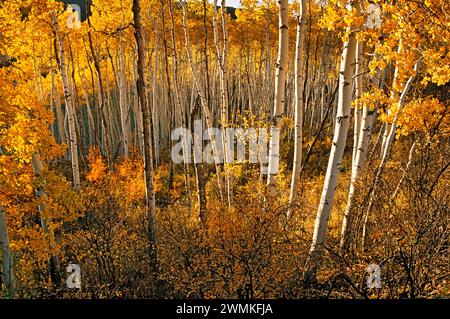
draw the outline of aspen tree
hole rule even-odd
[[[343,249],[346,245],[347,235],[347,229],[351,205],[355,190],[355,185],[361,165],[362,158],[361,157],[362,153],[359,149],[359,147],[366,149],[365,145],[367,141],[366,136],[367,136],[366,131],[367,110],[365,110],[364,122],[362,118],[359,105],[354,105],[354,130],[351,177],[349,191],[346,208],[344,212],[342,226],[340,248]],[[362,77],[362,45],[361,41],[358,41],[356,51],[356,87],[356,100],[360,100],[363,88]]]
[[[1,281],[4,286],[10,297],[13,297],[15,292],[16,286],[13,265],[12,255],[10,245],[10,241],[8,233],[7,219],[6,214],[4,210],[2,205],[0,203],[0,255],[2,262],[1,277]]]
[[[60,142],[63,143],[67,143],[66,134],[65,136],[63,117],[59,96],[59,92],[56,86],[55,79],[54,69],[52,64],[51,64],[50,68],[51,76],[50,102],[54,105],[54,109],[56,114],[56,118],[58,129],[58,133],[60,138]],[[52,63],[52,59],[51,62]]]
[[[307,7],[306,0],[300,0],[300,11],[297,17],[296,48],[295,59],[294,88],[295,86],[294,107],[295,108],[294,115],[294,156],[293,169],[290,190],[289,204],[291,205],[295,203],[298,197],[298,184],[300,175],[302,158],[302,142],[303,102],[303,55],[304,37],[306,21],[306,13]]]
[[[149,106],[146,99],[145,84],[145,64],[144,41],[142,26],[141,9],[141,5],[140,0],[133,0],[133,5],[132,7],[137,48],[137,69],[138,73],[137,84],[137,90],[141,111],[142,109],[143,131],[144,153],[144,166],[145,174],[146,196],[147,218],[147,236],[149,248],[150,265],[154,274],[157,274],[157,260],[155,218],[155,211],[156,207],[155,200],[153,166],[153,158],[151,144],[150,115]]]
[[[214,158],[216,170],[219,189],[222,195],[223,186],[222,181],[220,174],[221,172],[220,163],[220,157],[222,152],[219,153],[221,144],[216,141],[216,136],[212,131],[213,125],[211,113],[208,103],[203,83],[200,82],[200,78],[197,72],[196,64],[193,60],[191,50],[189,33],[187,25],[187,2],[182,0],[181,4],[183,8],[183,17],[182,22],[185,35],[185,45],[187,56],[188,63],[192,74],[193,82],[196,86],[205,117],[207,127],[211,143],[212,151]]]
[[[365,167],[372,127],[375,120],[376,110],[371,108],[370,103],[366,103],[363,107],[358,133],[356,137],[356,151],[354,143],[354,157],[352,161],[352,169],[349,190],[346,207],[344,211],[341,231],[340,246],[340,251],[345,251],[347,248],[349,240],[351,224],[351,217],[350,215],[353,203],[357,180]],[[378,68],[372,78],[373,85],[378,89],[380,89],[384,80],[384,72]],[[360,42],[358,42],[357,58],[356,63],[357,75],[361,74],[361,62]],[[358,90],[362,93],[362,87]],[[357,98],[359,98],[361,94],[357,94]]]
[[[157,78],[159,63],[159,20],[158,20],[155,27],[154,59],[153,73],[152,84],[152,98],[151,119],[153,131],[153,143],[155,152],[154,156],[156,165],[157,167],[159,160],[159,149],[160,143],[159,138],[160,134],[159,125],[159,104],[157,100]]]
[[[176,105],[180,112],[181,118],[181,123],[184,128],[187,128],[187,121],[186,110],[185,106],[181,103],[179,86],[178,75],[179,70],[178,65],[178,58],[176,45],[175,30],[175,21],[174,17],[172,1],[169,0],[169,12],[171,20],[171,34],[172,50],[173,54],[172,59],[172,66],[174,93]],[[191,154],[184,154],[183,168],[185,183],[186,193],[188,198],[190,198],[191,194],[189,167],[189,163],[188,159]],[[184,146],[184,150],[188,150],[188,146],[186,143]],[[185,139],[182,140],[185,141]]]
[[[315,274],[320,260],[326,235],[328,221],[341,168],[341,164],[346,144],[349,125],[352,96],[352,80],[355,67],[354,63],[357,43],[356,36],[357,28],[354,21],[348,29],[349,33],[343,47],[339,75],[338,103],[335,123],[334,134],[324,184],[320,201],[316,217],[310,253],[311,267],[308,271],[307,276],[311,279],[315,278]],[[360,4],[356,1],[352,3],[352,9],[359,13],[360,9]]]
[[[395,136],[399,117],[404,106],[406,101],[406,97],[410,89],[415,76],[414,73],[407,81],[402,91],[397,104],[397,110],[394,118],[389,128],[389,132],[387,135],[384,146],[382,150],[382,158],[375,175],[373,183],[369,192],[370,196],[369,201],[367,208],[364,213],[363,220],[361,240],[361,247],[363,251],[366,247],[366,245],[368,234],[368,218],[373,205],[375,200],[375,196],[379,182],[384,171],[386,165],[389,159],[392,146]],[[414,72],[417,72],[420,61],[419,59],[415,64],[414,68]]]
[[[272,186],[277,176],[279,161],[279,149],[275,146],[280,141],[276,141],[282,126],[282,116],[285,109],[285,87],[288,56],[289,28],[288,30],[288,0],[278,0],[279,10],[279,43],[277,63],[275,83],[275,88],[274,107],[272,117],[271,133],[269,145],[269,157],[268,170],[267,185]]]
[[[59,27],[56,13],[53,10],[51,14],[54,35],[55,35],[59,51],[58,59],[64,94],[66,109],[66,113],[68,117],[69,136],[73,181],[74,185],[77,190],[80,186],[80,178],[78,154],[78,144],[76,130],[75,113],[73,101],[73,93],[70,87],[69,78],[67,74],[66,56],[65,51],[64,39]]]
[[[98,92],[98,97],[99,109],[102,127],[103,136],[107,162],[108,162],[108,168],[112,171],[112,159],[111,154],[112,150],[110,146],[110,140],[111,136],[109,130],[108,115],[105,109],[106,105],[105,100],[105,95],[101,69],[99,57],[95,51],[91,29],[88,32],[88,39],[91,55],[93,59],[95,69],[97,74],[99,91]],[[88,19],[87,19],[89,27],[91,27],[91,23],[88,15]]]
[[[222,50],[219,41],[219,35],[217,13],[217,0],[214,0],[213,7],[214,12],[213,21],[214,41],[216,49],[216,53],[217,63],[219,67],[220,93],[221,99],[220,98],[221,108],[221,125],[226,128],[228,126],[229,118],[229,103],[228,80],[227,74],[228,54],[228,39],[227,26],[225,0],[222,0],[221,5],[222,31],[223,38],[222,42],[223,45]],[[229,207],[231,207],[232,201],[232,181],[225,168],[225,177],[227,188],[227,199]],[[228,154],[228,150],[226,146],[226,134],[222,134],[222,147],[226,164],[229,163],[232,159],[233,154]]]
[[[126,77],[126,70],[125,63],[126,65],[125,57],[123,35],[123,31],[119,40],[120,41],[119,48],[119,65],[118,79],[119,87],[118,89],[119,93],[119,97],[120,117],[122,134],[123,152],[125,158],[127,158],[129,153],[129,144],[128,129],[129,123],[128,119],[129,107],[129,102],[126,88],[127,84]],[[125,17],[122,13],[122,28],[126,27],[125,26]]]

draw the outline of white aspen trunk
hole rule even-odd
[[[225,1],[222,0],[221,5],[222,30],[223,38],[223,49],[220,48],[217,12],[217,0],[214,0],[213,7],[214,12],[213,21],[214,40],[216,51],[217,63],[219,67],[220,95],[221,113],[220,111],[221,124],[223,128],[227,128],[229,120],[228,116],[229,112],[229,100],[227,74],[228,52],[228,39],[226,19],[226,12]],[[226,166],[224,166],[225,176],[225,180],[227,188],[227,198],[228,206],[231,207],[232,201],[232,184],[230,176],[228,176]],[[230,157],[234,154],[228,154],[228,149],[226,146],[226,141],[227,137],[226,134],[222,134],[222,146],[224,157],[226,163],[231,163],[233,159]]]
[[[362,51],[363,45],[361,41],[358,41],[357,43],[355,63],[355,75],[356,73],[355,82],[355,98],[357,101],[361,97],[363,89],[363,77],[362,72],[363,68],[362,63]],[[354,105],[354,130],[353,139],[352,162],[352,171],[355,170],[357,147],[359,143],[360,134],[361,118],[361,109],[359,105]]]
[[[192,57],[190,42],[189,33],[187,26],[187,4],[186,0],[183,0],[180,2],[183,8],[183,27],[185,34],[185,47],[186,47],[188,63],[189,63],[194,83],[197,89],[201,104],[204,111],[206,123],[209,134],[209,138],[211,142],[212,152],[214,154],[214,158],[217,175],[219,189],[222,193],[223,188],[221,179],[220,175],[221,171],[220,164],[220,160],[218,151],[219,143],[217,143],[216,138],[212,131],[213,126],[211,113],[207,102],[203,84],[200,83],[200,79],[197,73],[197,69],[193,60]]]
[[[157,98],[157,80],[159,57],[159,45],[158,32],[159,34],[158,22],[156,25],[154,50],[155,54],[154,59],[154,64],[152,86],[152,116],[153,136],[153,140],[155,152],[155,160],[156,166],[158,166],[159,158],[159,119],[158,121],[159,114]]]
[[[129,126],[128,121],[128,111],[129,113],[128,104],[128,99],[126,89],[126,77],[125,58],[123,38],[120,36],[119,55],[119,65],[120,65],[118,73],[119,95],[119,100],[120,116],[121,128],[123,147],[124,157],[127,158],[129,154],[129,143],[128,128]],[[122,29],[125,23],[123,15],[122,18]]]
[[[226,125],[228,128],[229,122],[229,102],[228,79],[228,52],[229,48],[228,39],[228,32],[226,15],[226,11],[225,0],[221,0],[221,5],[222,30],[223,40],[223,49],[222,53],[221,74],[221,92],[222,100],[223,116],[222,114],[223,121],[222,125]],[[227,187],[227,198],[229,207],[231,207],[233,200],[233,183],[231,177],[227,173],[225,168],[225,176]],[[223,139],[223,147],[225,159],[228,157],[233,157],[234,154],[227,154],[227,149],[225,146],[226,140],[226,135],[222,133]]]
[[[380,151],[380,156],[382,159],[384,150],[386,147],[386,145],[389,133],[391,129],[392,124],[388,122],[386,122],[384,128]],[[397,85],[398,79],[398,62],[396,62],[394,73],[392,86],[393,88]],[[397,51],[398,55],[401,52],[402,48],[402,44],[401,40],[400,40]],[[390,98],[394,100],[396,93],[395,89],[392,89]],[[389,108],[387,111],[387,115],[391,115],[391,111]]]
[[[368,217],[372,208],[375,198],[377,187],[383,173],[385,167],[389,159],[390,153],[395,136],[396,133],[397,123],[404,105],[405,103],[405,99],[410,89],[415,76],[415,74],[407,80],[407,81],[399,98],[398,103],[398,108],[392,123],[390,126],[389,134],[387,136],[384,147],[382,150],[382,158],[376,173],[372,187],[370,191],[370,196],[368,206],[365,212],[363,217],[363,221],[361,241],[361,246],[364,251],[367,239],[367,228]],[[414,71],[417,72],[420,60],[414,65]]]
[[[306,0],[300,0],[300,11],[297,20],[296,48],[295,59],[294,86],[295,86],[294,107],[295,108],[294,115],[294,158],[289,201],[289,205],[294,205],[298,197],[298,184],[300,175],[302,158],[302,133],[303,111],[303,76],[302,72],[303,68],[303,55],[304,37],[306,21],[306,13],[307,7]],[[288,218],[290,215],[291,209],[289,209]]]
[[[350,232],[349,225],[351,216],[350,213],[352,208],[357,179],[358,179],[365,167],[371,132],[375,118],[376,110],[372,110],[369,104],[366,104],[363,109],[359,131],[358,142],[356,149],[356,153],[353,162],[347,204],[344,213],[341,231],[340,246],[340,251],[345,251],[347,248]],[[383,81],[383,70],[378,69],[375,75],[372,79],[374,84],[379,88],[380,88]],[[359,64],[357,60],[357,69],[356,73],[360,74],[362,70],[359,69]],[[358,50],[358,55],[362,54]]]
[[[172,67],[174,88],[174,93],[176,105],[180,113],[181,117],[181,123],[183,128],[187,128],[187,121],[185,105],[181,103],[178,78],[178,58],[176,49],[175,30],[175,23],[173,11],[172,3],[173,2],[169,1],[169,11],[171,19],[171,37],[173,49],[172,63]],[[187,198],[191,198],[190,180],[189,167],[189,159],[190,155],[186,152],[182,155],[184,155],[184,161],[183,166]],[[184,143],[184,150],[188,150],[189,145],[187,139],[183,139]],[[188,203],[191,205],[191,201],[189,199]]]
[[[264,72],[264,76],[262,85],[265,92],[262,97],[264,107],[268,108],[271,103],[272,95],[272,88],[271,84],[273,80],[272,74],[271,55],[271,44],[270,31],[271,27],[270,14],[270,5],[271,1],[266,1],[265,14],[265,55]]]
[[[367,143],[366,138],[369,134],[365,134],[366,121],[367,117],[367,106],[364,110],[365,115],[364,120],[362,119],[359,105],[354,105],[354,133],[351,176],[346,208],[344,212],[341,233],[340,249],[343,250],[347,240],[347,229],[349,222],[349,216],[355,190],[355,186],[362,160],[360,146],[365,149],[366,149],[363,144]],[[362,77],[362,44],[359,40],[357,43],[356,56],[356,67],[355,71],[356,75],[355,84],[356,92],[355,96],[357,100],[361,97],[363,88]]]
[[[269,146],[269,157],[268,170],[267,185],[272,186],[277,176],[279,163],[279,148],[275,146],[280,142],[276,140],[279,135],[282,124],[282,117],[285,107],[285,86],[287,66],[288,56],[289,28],[288,30],[288,0],[279,0],[279,43],[277,64],[275,84],[275,88],[274,105]]]
[[[80,179],[78,155],[78,145],[76,133],[76,127],[74,110],[73,99],[73,93],[70,88],[70,84],[68,74],[67,76],[66,60],[63,35],[61,34],[57,19],[55,12],[52,12],[52,21],[55,34],[59,50],[59,67],[61,75],[64,92],[64,95],[66,107],[66,111],[68,115],[69,136],[70,144],[70,148],[72,168],[74,186],[77,190],[80,186]]]
[[[67,141],[64,129],[64,118],[62,113],[58,89],[55,87],[54,74],[53,66],[52,65],[50,70],[51,74],[51,103],[56,105],[55,106],[55,110],[58,129],[61,144],[62,143],[67,143]]]
[[[10,247],[10,241],[8,233],[7,219],[6,214],[1,204],[0,205],[0,256],[2,261],[1,265],[2,267],[1,272],[1,281],[5,288],[8,293],[9,297],[13,297],[15,291],[16,285],[14,273],[13,268],[13,264],[12,255]]]
[[[354,63],[355,59],[357,41],[355,35],[356,29],[352,26],[349,31],[348,39],[344,44],[341,60],[339,76],[338,107],[337,107],[334,134],[323,189],[317,213],[310,252],[310,258],[312,262],[312,266],[309,270],[307,277],[314,278],[321,255],[327,231],[327,225],[332,206],[335,191],[337,187],[339,172],[340,174],[341,164],[346,144],[351,109],[352,93],[352,79],[355,67]],[[356,4],[356,9],[359,13],[359,4]]]
[[[133,61],[133,83],[130,87],[130,91],[134,92],[133,93],[133,105],[135,114],[136,124],[136,143],[139,147],[141,153],[142,155],[144,151],[143,130],[144,130],[143,125],[142,111],[140,107],[139,106],[139,98],[138,96],[136,83],[137,81],[137,71],[136,62],[134,58]]]
[[[95,144],[96,142],[95,129],[94,118],[92,112],[91,104],[90,102],[90,98],[88,94],[88,91],[84,82],[82,80],[82,85],[86,102],[86,106],[88,118],[88,128],[89,142]]]

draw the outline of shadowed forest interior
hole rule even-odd
[[[0,298],[289,298],[448,298],[450,289],[449,269],[450,3],[445,0],[241,0],[239,9],[229,6],[225,0],[0,0]],[[68,265],[79,265],[82,276],[74,290],[68,283]],[[380,281],[370,282],[372,267],[377,267]],[[225,132],[233,132],[230,143]]]

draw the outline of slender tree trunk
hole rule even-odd
[[[220,90],[221,116],[221,125],[224,129],[229,125],[229,103],[228,80],[228,39],[225,0],[222,0],[221,7],[222,28],[223,40],[223,45],[222,50],[219,41],[219,35],[217,13],[217,0],[214,0],[213,7],[214,12],[213,21],[214,41],[216,49],[216,56],[219,69]],[[226,165],[224,168],[225,174],[225,179],[227,187],[227,200],[229,207],[231,207],[232,201],[232,182],[230,177],[227,173]],[[232,154],[228,154],[228,150],[226,146],[226,134],[222,134],[222,148],[224,152],[225,163],[230,163],[233,161]]]
[[[206,199],[205,182],[204,163],[197,161],[197,156],[195,156],[195,149],[193,148],[194,151],[194,165],[196,177],[197,185],[198,211],[198,215],[200,223],[204,228],[206,225]],[[192,143],[193,147],[195,146],[195,141],[199,142],[203,145],[203,140],[202,136],[196,136],[195,124],[195,120],[201,120],[201,109],[197,98],[191,112],[191,130],[193,134],[193,138]]]
[[[143,138],[144,134],[142,109],[140,107],[139,102],[139,98],[136,84],[138,76],[137,73],[136,60],[137,59],[133,58],[133,85],[130,86],[130,91],[132,91],[133,99],[133,106],[135,114],[136,124],[136,143],[139,147],[141,154],[144,154],[144,142]]]
[[[342,251],[347,246],[347,229],[349,222],[349,217],[351,206],[353,200],[355,189],[356,180],[358,176],[360,169],[363,164],[361,154],[360,147],[366,149],[365,145],[367,142],[366,135],[368,138],[368,134],[365,134],[367,115],[362,117],[360,111],[360,105],[356,104],[354,107],[354,133],[351,177],[347,201],[347,205],[344,213],[341,234],[341,238],[340,247]],[[356,83],[356,99],[358,100],[361,96],[363,88],[362,77],[362,44],[359,40],[357,43],[356,56],[356,71],[355,69],[356,77],[355,81]],[[367,106],[363,112],[367,113]]]
[[[375,175],[373,183],[371,188],[369,191],[370,196],[368,205],[363,217],[363,221],[361,241],[361,247],[363,251],[366,247],[368,228],[368,218],[373,206],[378,185],[380,181],[385,167],[389,159],[392,146],[395,137],[398,119],[404,106],[406,97],[410,89],[415,76],[416,75],[412,75],[407,81],[399,98],[398,103],[398,107],[394,118],[390,127],[389,133],[386,138],[384,148],[382,148],[382,158]],[[418,67],[420,60],[414,65],[414,71],[417,72]]]
[[[366,165],[367,160],[367,156],[371,133],[375,118],[376,110],[371,109],[370,104],[366,104],[363,108],[359,130],[358,139],[358,143],[356,149],[356,154],[353,160],[351,178],[347,203],[344,213],[341,232],[340,249],[343,253],[348,247],[350,236],[352,218],[351,213],[356,185],[356,183]],[[379,89],[380,89],[384,79],[384,72],[378,68],[375,75],[372,79],[372,83]],[[362,69],[360,68],[361,62],[361,52],[358,48],[356,68],[357,68],[356,74],[361,74]],[[358,41],[358,47],[361,45]]]
[[[339,79],[338,104],[335,125],[335,130],[327,168],[323,189],[317,213],[310,252],[311,267],[308,271],[307,276],[309,280],[314,279],[321,256],[327,230],[328,221],[331,210],[335,192],[338,182],[338,178],[341,168],[341,164],[346,144],[351,109],[352,95],[352,79],[355,67],[354,63],[355,59],[357,41],[355,35],[356,29],[352,26],[347,40],[344,44],[341,60]],[[356,4],[356,8],[359,13],[359,4]]]
[[[304,37],[306,21],[306,13],[307,7],[306,0],[300,0],[300,11],[297,20],[296,48],[294,81],[295,89],[294,106],[295,110],[294,121],[294,158],[289,200],[289,204],[294,205],[298,197],[298,184],[300,175],[302,158],[302,138],[303,140],[302,132],[303,110],[303,78],[302,74],[303,70],[303,55]],[[289,217],[291,209],[289,209],[288,217]]]
[[[186,110],[185,105],[181,103],[179,87],[178,78],[178,71],[179,73],[178,64],[178,60],[176,44],[175,33],[175,21],[173,11],[172,1],[170,0],[169,3],[169,11],[171,19],[171,36],[173,56],[172,57],[172,67],[174,87],[174,91],[175,99],[177,107],[180,111],[181,115],[181,122],[183,127],[187,129],[187,123]],[[184,154],[184,159],[183,166],[185,182],[186,193],[190,203],[191,192],[190,188],[189,159],[190,154]],[[184,144],[184,150],[188,150],[188,145]]]
[[[183,8],[183,27],[185,34],[185,44],[187,55],[188,63],[189,63],[194,83],[196,87],[205,116],[206,123],[209,134],[209,138],[211,142],[212,150],[213,155],[214,153],[214,159],[216,170],[218,182],[219,189],[222,195],[223,193],[223,187],[220,175],[221,171],[220,164],[221,160],[219,150],[220,145],[221,144],[217,143],[215,134],[212,131],[213,125],[211,113],[208,103],[208,100],[202,83],[200,83],[200,79],[197,73],[197,69],[192,57],[190,42],[189,33],[187,26],[187,2],[183,0],[180,2]]]
[[[99,93],[99,107],[100,115],[103,131],[105,149],[106,157],[109,169],[112,170],[112,159],[111,155],[112,149],[110,146],[110,141],[111,135],[109,131],[109,123],[106,110],[105,109],[105,95],[102,76],[101,68],[99,58],[95,51],[92,36],[90,29],[88,32],[88,39],[91,53],[94,63],[94,67],[96,71],[98,79]],[[89,15],[88,16],[88,20],[89,28],[91,25]]]
[[[120,117],[122,137],[123,150],[123,154],[126,159],[129,154],[129,138],[128,131],[129,123],[128,119],[129,109],[129,102],[126,89],[127,83],[126,77],[125,56],[123,38],[123,34],[120,38],[119,53],[119,68],[118,77],[119,89],[118,87],[119,95],[119,99]],[[122,16],[122,29],[125,23],[125,18],[126,17]]]
[[[279,43],[277,64],[275,84],[275,88],[274,105],[269,146],[269,157],[268,170],[267,185],[272,186],[278,174],[279,158],[279,134],[282,124],[282,118],[285,107],[285,86],[288,56],[289,29],[288,28],[288,0],[279,0]]]
[[[153,137],[153,141],[155,152],[155,160],[156,166],[158,166],[159,160],[159,138],[160,134],[159,129],[159,110],[157,98],[157,79],[159,60],[159,40],[158,36],[159,32],[159,28],[158,23],[156,25],[154,51],[155,55],[154,56],[154,63],[152,85],[152,107],[151,111],[152,119]]]
[[[50,67],[51,77],[51,101],[50,101],[55,107],[56,119],[58,128],[58,132],[61,144],[63,143],[67,143],[67,141],[64,129],[64,120],[61,108],[61,105],[59,101],[59,92],[55,84],[54,77],[55,79],[53,66]]]
[[[77,139],[75,117],[73,99],[73,93],[70,87],[69,77],[67,73],[66,58],[63,35],[61,33],[57,19],[56,13],[52,11],[52,20],[54,33],[56,37],[59,50],[59,67],[63,86],[66,109],[66,113],[68,117],[69,134],[71,158],[74,188],[78,189],[80,186],[80,179],[78,155],[78,144]]]
[[[391,129],[391,123],[389,122],[385,122],[380,151],[380,156],[382,159],[384,150],[386,147],[386,145],[389,133]],[[395,88],[396,88],[398,84],[399,62],[397,61],[395,65],[394,73],[393,78],[392,85],[392,89],[390,98],[393,100],[398,93]],[[402,49],[402,44],[401,39],[398,45],[397,54],[401,54],[400,53]],[[392,110],[388,109],[386,114],[390,115],[391,111]]]
[[[146,97],[145,86],[145,58],[144,47],[145,49],[141,18],[141,7],[140,0],[133,0],[132,10],[134,19],[135,35],[137,46],[137,66],[138,70],[137,89],[143,120],[144,159],[145,178],[146,190],[147,222],[147,234],[149,249],[150,265],[155,276],[157,273],[157,263],[155,212],[156,207],[155,202],[153,166],[153,158],[151,144],[150,117],[150,112]]]
[[[2,262],[2,268],[0,273],[1,275],[1,282],[6,290],[9,297],[14,297],[16,287],[13,266],[12,253],[11,253],[9,236],[8,234],[7,217],[2,205],[0,203],[0,255]]]

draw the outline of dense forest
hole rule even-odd
[[[39,0],[0,0],[0,298],[17,298],[449,298],[450,286],[449,252],[450,152],[450,2],[443,0],[241,0],[240,8],[233,8],[224,0],[97,0],[75,1]]]

